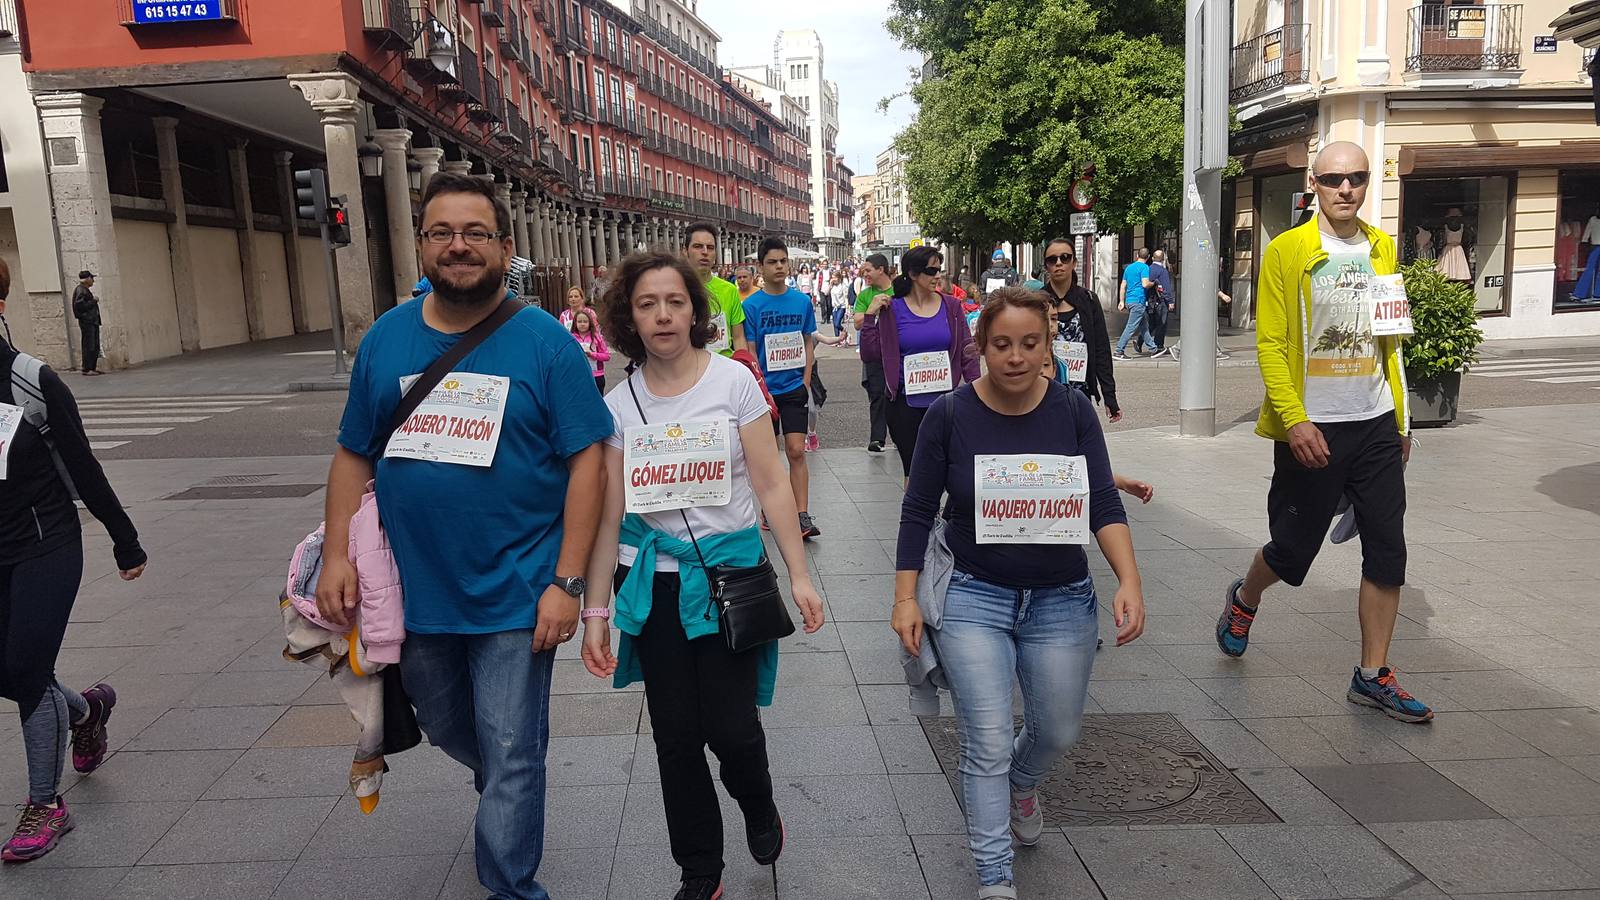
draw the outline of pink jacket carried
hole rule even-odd
[[[353,638],[360,639],[365,659],[373,663],[398,664],[405,635],[402,591],[400,578],[387,537],[380,524],[373,482],[369,481],[358,510],[350,522],[348,551],[350,560],[357,572],[360,601]],[[291,562],[288,589],[284,592],[298,613],[319,627],[335,634],[343,634],[345,630],[323,618],[316,607],[313,572],[320,567],[318,559],[308,557],[321,553],[323,531],[321,527],[298,546]]]

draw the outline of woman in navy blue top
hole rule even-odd
[[[918,580],[942,497],[945,536],[954,561],[940,625],[926,634],[952,690],[963,746],[960,767],[963,802],[983,900],[1014,900],[1012,835],[1025,846],[1037,842],[1044,826],[1035,788],[1079,735],[1097,637],[1097,599],[1084,548],[1092,534],[1120,581],[1113,606],[1119,646],[1143,633],[1144,603],[1130,535],[1093,404],[1082,393],[1038,375],[1052,354],[1053,316],[1041,293],[1007,287],[992,294],[977,323],[976,340],[988,373],[933,402],[919,431],[902,512],[892,624],[908,653],[919,655],[924,631]],[[1012,677],[1021,681],[1025,723],[1019,734],[1012,727]]]

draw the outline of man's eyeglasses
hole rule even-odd
[[[1370,178],[1370,171],[1354,171],[1349,173],[1332,172],[1313,175],[1314,181],[1322,187],[1333,189],[1340,188],[1347,180],[1352,188],[1360,188],[1366,185]]]
[[[1050,255],[1044,257],[1044,262],[1047,266],[1059,264],[1063,265],[1072,263],[1075,258],[1073,254],[1069,253]]]
[[[937,277],[942,271],[942,267],[933,266],[922,269],[922,274]]]
[[[421,232],[421,236],[430,244],[444,246],[451,244],[457,235],[461,236],[465,243],[471,246],[482,246],[497,238],[501,237],[503,233],[479,229],[470,229],[459,231],[438,227]]]

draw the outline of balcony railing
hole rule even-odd
[[[500,28],[506,26],[505,11],[505,0],[486,0],[480,10],[480,21],[483,26],[491,28]]]
[[[1405,68],[1408,73],[1501,71],[1519,70],[1521,66],[1522,4],[1446,5],[1428,4],[1412,8],[1408,15],[1408,49]]]
[[[1261,34],[1235,46],[1232,51],[1230,101],[1236,103],[1293,85],[1309,83],[1309,24],[1286,26]]]
[[[504,113],[505,109],[498,78],[485,72],[483,76],[483,90],[482,103],[475,108],[470,105],[468,111],[469,117],[479,121],[497,121]]]
[[[0,0],[0,37],[12,37],[18,34],[18,26],[15,0]]]
[[[380,47],[391,49],[403,49],[410,46],[415,39],[418,25],[407,0],[363,0],[363,30],[378,41]],[[0,34],[14,33],[15,15],[13,0],[0,0]]]
[[[458,51],[458,66],[460,89],[468,103],[481,103],[484,98],[482,68],[475,53],[469,47],[461,46]]]
[[[527,61],[527,53],[522,43],[522,32],[519,21],[514,14],[508,13],[505,26],[499,30],[499,44],[502,50],[502,54],[506,59],[520,62]]]

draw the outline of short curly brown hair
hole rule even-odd
[[[684,282],[693,310],[693,319],[689,334],[691,346],[698,349],[706,347],[712,334],[710,297],[708,291],[688,262],[678,255],[660,250],[648,250],[633,253],[624,258],[618,267],[602,300],[605,337],[610,345],[636,364],[644,362],[647,354],[644,344],[633,322],[633,296],[639,281],[646,273],[668,267],[677,272]]]

